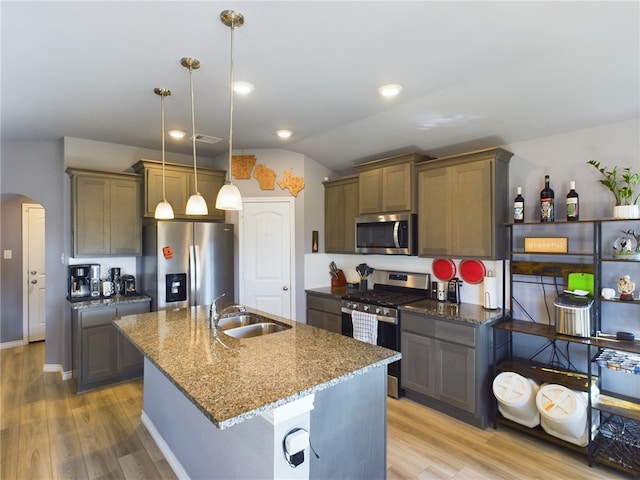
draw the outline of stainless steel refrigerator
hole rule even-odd
[[[234,302],[234,226],[230,224],[186,221],[159,221],[143,226],[143,254],[138,261],[138,278],[143,292],[152,298],[151,311],[173,308],[180,308],[199,305],[208,305],[218,296],[224,293],[223,303]]]

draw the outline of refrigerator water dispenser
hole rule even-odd
[[[187,277],[186,273],[180,273],[176,274],[166,274],[166,303],[184,301],[187,299]]]

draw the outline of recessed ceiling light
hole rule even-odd
[[[397,84],[389,84],[381,86],[378,90],[378,91],[383,97],[390,98],[394,97],[398,95],[402,89],[402,86]]]
[[[185,137],[186,136],[186,132],[178,130],[172,130],[168,131],[168,133],[171,137],[177,139],[181,139]]]
[[[276,131],[277,136],[283,139],[286,139],[291,137],[292,133],[290,130],[283,130],[285,129]]]
[[[245,95],[253,91],[255,87],[254,86],[254,85],[248,82],[241,81],[238,81],[234,82],[234,92],[239,94],[241,95]]]

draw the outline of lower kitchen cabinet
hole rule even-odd
[[[454,320],[403,311],[401,318],[401,384],[405,391],[407,397],[479,427],[486,428],[490,419],[492,401],[490,394],[489,384],[492,378],[492,337],[489,325]]]
[[[341,333],[342,329],[341,310],[341,299],[338,297],[333,298],[325,295],[316,295],[308,292],[307,297],[307,324],[337,333]]]
[[[72,340],[73,348],[72,353],[73,377],[76,384],[77,391],[81,392],[142,376],[143,372],[143,356],[122,333],[117,330],[112,322],[117,317],[133,314],[150,312],[150,304],[147,300],[142,302],[126,303],[116,305],[98,306],[72,310]]]

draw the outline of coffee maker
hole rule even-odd
[[[68,268],[68,300],[74,300],[89,299],[93,297],[100,296],[100,264],[83,264],[81,265],[70,265]]]

